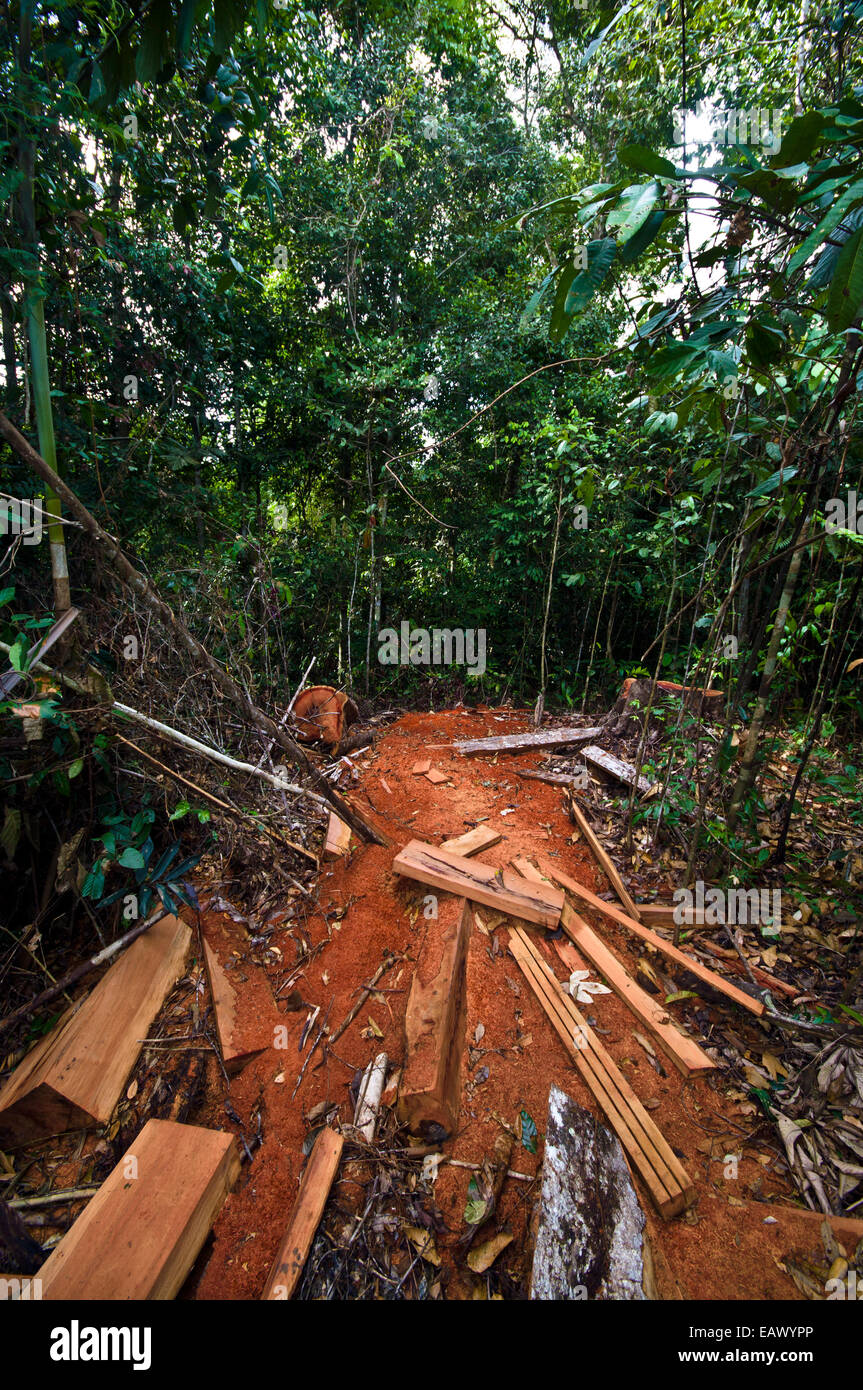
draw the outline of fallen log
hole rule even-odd
[[[533,1258],[530,1295],[532,1300],[643,1300],[654,1298],[651,1255],[645,1229],[645,1217],[634,1188],[620,1142],[611,1131],[554,1085],[550,1088],[539,1206],[539,1223]]]
[[[262,1300],[273,1301],[287,1300],[292,1297],[298,1284],[338,1168],[344,1141],[342,1135],[325,1126],[319,1133],[303,1173],[287,1230],[278,1251],[262,1295]]]
[[[595,739],[601,735],[602,730],[597,727],[586,729],[568,729],[538,730],[512,735],[496,736],[478,739],[455,741],[453,745],[456,751],[462,754],[506,752],[515,754],[536,749],[562,747]]]
[[[151,1118],[41,1268],[42,1296],[44,1300],[171,1300],[179,1292],[241,1167],[235,1140],[229,1133]]]
[[[337,812],[363,840],[381,844],[380,834],[334,790],[293,739],[256,705],[243,688],[191,633],[185,624],[163,599],[149,579],[134,567],[121,550],[118,542],[104,530],[68,485],[45,461],[11,423],[4,413],[0,411],[0,433],[28,467],[54,491],[71,514],[96,543],[104,557],[123,581],[152,613],[172,632],[180,648],[206,669],[225,696],[244,716],[251,725],[273,739],[310,781],[313,787]]]

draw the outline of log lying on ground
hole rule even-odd
[[[562,909],[561,925],[582,956],[598,971],[605,981],[626,1004],[637,1019],[653,1034],[663,1051],[686,1078],[714,1069],[715,1065],[693,1040],[677,1028],[665,1009],[636,983],[622,964],[600,938],[575,911],[567,901]],[[557,953],[570,972],[584,967],[568,943],[555,942]],[[517,859],[513,865],[530,880],[539,874],[527,860]]]
[[[640,920],[639,910],[629,893],[616,866],[599,841],[592,827],[576,801],[574,794],[570,791],[567,798],[567,803],[570,816],[581,831],[602,870],[605,874],[627,913],[636,920]]]
[[[643,1300],[654,1298],[652,1261],[645,1231],[645,1217],[635,1192],[620,1142],[605,1126],[553,1084],[550,1091],[539,1206],[540,1216],[532,1267],[530,1298],[534,1300]]]
[[[252,726],[273,739],[310,781],[312,786],[337,812],[363,840],[382,843],[379,833],[334,790],[293,739],[256,705],[245,691],[193,635],[145,576],[133,566],[121,550],[117,541],[104,530],[72,490],[32,447],[1,411],[0,433],[28,467],[56,493],[70,514],[94,540],[105,558],[119,576],[144,604],[172,633],[181,649],[207,670],[223,693]]]
[[[325,1126],[319,1134],[304,1170],[286,1233],[280,1246],[262,1295],[262,1300],[275,1301],[287,1300],[292,1297],[298,1284],[338,1168],[344,1141],[342,1135]]]
[[[86,998],[69,1009],[53,1030],[25,1057],[0,1093],[0,1140],[18,1142],[68,1130],[108,1122],[141,1049],[141,1042],[170,990],[182,974],[191,939],[190,927],[173,916],[165,916],[143,933],[111,967]]]
[[[484,825],[480,825],[460,836],[443,841],[441,848],[453,854],[467,858],[494,846],[502,840],[502,834]]]
[[[506,752],[515,754],[535,749],[556,748],[589,741],[600,736],[602,731],[599,727],[586,729],[559,729],[531,731],[519,734],[488,737],[479,739],[455,741],[453,747],[462,754]]]
[[[40,1270],[43,1300],[171,1300],[179,1292],[239,1171],[240,1161],[234,1137],[228,1133],[151,1118]]]
[[[636,781],[636,770],[632,765],[622,760],[594,745],[590,745],[580,751],[585,760],[614,778],[630,786]],[[637,791],[643,795],[650,791],[652,785],[646,777],[639,776],[637,780]]]
[[[513,928],[509,934],[509,948],[537,999],[562,1041],[569,1056],[617,1135],[645,1184],[658,1211],[667,1219],[677,1214],[695,1199],[695,1189],[679,1161],[629,1085],[622,1073],[568,995],[564,994],[560,984],[537,947],[522,928]]]
[[[497,910],[553,929],[558,925],[564,900],[562,892],[546,884],[529,884],[511,871],[499,870],[475,860],[466,861],[458,855],[417,840],[411,840],[393,862],[394,871],[429,886],[451,892]]]
[[[461,1070],[466,1028],[466,960],[473,914],[466,899],[446,895],[438,901],[438,917],[429,921],[416,964],[405,1016],[405,1061],[399,1086],[397,1115],[410,1131],[436,1144],[457,1130],[461,1091]]]
[[[764,1004],[717,975],[691,956],[681,951],[649,928],[644,926],[586,889],[558,868],[543,863],[540,867],[552,881],[626,928],[703,982],[759,1017],[765,1012]]]

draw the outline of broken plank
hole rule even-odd
[[[228,918],[221,918],[221,929],[211,917],[201,927],[203,951],[219,1042],[226,1073],[230,1077],[235,1075],[254,1057],[275,1045],[276,1029],[282,1019],[276,1007],[266,973],[253,961],[244,958],[245,942]],[[229,961],[235,962],[230,972],[224,968]],[[238,973],[244,977],[233,986]]]
[[[241,1167],[235,1139],[229,1133],[151,1118],[40,1270],[43,1300],[171,1300],[180,1290]]]
[[[170,990],[182,974],[191,939],[190,927],[172,915],[164,917],[130,945],[85,998],[68,1009],[54,1029],[27,1054],[0,1093],[0,1138],[6,1142],[19,1142],[82,1127],[107,1123],[141,1050],[142,1042]]]
[[[588,1300],[638,1301],[653,1298],[652,1261],[645,1231],[645,1217],[633,1185],[620,1142],[610,1130],[553,1084],[550,1088],[539,1206],[539,1222],[532,1265],[530,1299],[555,1301]]]
[[[569,795],[568,804],[571,816],[580,829],[599,864],[628,914],[636,920],[640,920],[639,912],[624,883],[616,866],[600,842],[588,820],[576,802],[574,795]]]
[[[688,1035],[678,1030],[666,1010],[634,981],[624,966],[586,922],[575,911],[567,901],[561,913],[561,926],[586,960],[598,970],[608,984],[628,1006],[630,1010],[652,1033],[664,1052],[686,1078],[715,1068],[715,1064]],[[554,942],[557,952],[569,972],[583,967],[568,943]],[[539,873],[526,859],[517,859],[514,864],[528,879]]]
[[[350,847],[351,828],[337,816],[335,812],[330,811],[323,857],[325,861],[330,862],[348,854]]]
[[[466,1027],[466,963],[472,915],[467,899],[448,897],[439,903],[439,917],[430,920],[418,957],[409,995],[405,1018],[405,1061],[399,1088],[397,1116],[412,1132],[435,1144],[456,1132],[461,1092],[461,1069]]]
[[[424,759],[416,762],[411,769],[411,773],[416,776],[426,774],[432,765],[429,759]]]
[[[426,779],[434,785],[438,785],[451,780],[450,775],[442,772],[436,768],[430,768],[425,774]]]
[[[563,1042],[571,1059],[638,1170],[660,1214],[667,1219],[677,1214],[695,1199],[695,1190],[685,1171],[610,1055],[606,1051],[562,987],[540,952],[521,928],[513,928],[509,935],[509,948],[547,1016]]]
[[[529,731],[521,734],[498,736],[478,739],[455,741],[454,746],[457,752],[462,754],[506,752],[515,754],[534,749],[555,748],[591,740],[599,736],[603,730],[598,728],[580,729],[576,728]]]
[[[503,839],[502,834],[486,826],[479,826],[459,836],[442,842],[441,848],[462,857],[470,857],[495,845]]]
[[[278,1251],[262,1295],[262,1300],[269,1301],[287,1300],[292,1297],[298,1284],[337,1171],[344,1142],[341,1134],[326,1126],[319,1133],[303,1173],[287,1230]]]
[[[637,903],[638,913],[634,915],[646,925],[653,927],[658,926],[713,927],[722,925],[724,921],[724,911],[720,909],[712,909],[716,914],[715,920],[706,924],[704,920],[705,910],[688,907],[684,904],[644,903]],[[676,920],[675,913],[679,914]]]
[[[522,779],[535,780],[552,785],[572,786],[575,779],[575,773],[558,773],[527,769],[513,769],[516,776]]]
[[[465,897],[472,901],[553,929],[558,925],[564,900],[562,892],[547,884],[530,884],[511,871],[499,869],[475,860],[467,861],[459,855],[413,839],[394,859],[393,866],[396,872],[424,884]]]
[[[636,781],[636,769],[630,764],[594,745],[590,745],[581,750],[581,755],[589,762],[623,783],[631,786]],[[641,794],[645,794],[651,790],[652,784],[646,777],[639,776],[637,780],[637,789]]]
[[[686,969],[699,979],[757,1016],[761,1016],[765,1010],[762,1002],[739,989],[651,930],[595,895],[557,868],[543,866],[543,870],[551,880],[629,930],[641,939],[650,944],[668,958]]]

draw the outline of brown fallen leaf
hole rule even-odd
[[[437,1268],[441,1265],[441,1258],[436,1248],[433,1233],[417,1226],[404,1225],[402,1228],[404,1233],[421,1258],[427,1261]]]

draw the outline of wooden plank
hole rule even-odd
[[[632,765],[622,760],[594,745],[590,745],[582,749],[581,753],[585,760],[626,784],[631,786],[635,780],[636,770]],[[644,776],[638,776],[637,789],[640,793],[644,794],[650,791],[652,784]]]
[[[291,1299],[297,1287],[338,1168],[343,1145],[343,1135],[325,1126],[316,1141],[303,1173],[287,1230],[278,1251],[262,1295],[262,1300],[274,1301]]]
[[[563,773],[556,773],[539,770],[521,769],[512,769],[520,779],[536,780],[547,784],[569,786],[573,785],[576,776],[575,772]]]
[[[439,785],[451,780],[450,775],[442,772],[438,769],[433,767],[425,773],[425,778],[434,785]]]
[[[580,1073],[617,1134],[644,1181],[659,1212],[666,1218],[675,1215],[694,1199],[695,1190],[685,1171],[617,1066],[559,983],[538,949],[522,929],[513,927],[509,936],[510,950]]]
[[[634,916],[646,925],[653,927],[662,926],[671,928],[677,925],[688,927],[721,926],[723,922],[704,924],[704,911],[671,903],[637,903],[638,912]],[[681,911],[681,916],[679,924],[675,921],[675,912],[679,905]],[[720,913],[721,917],[724,921],[724,913]]]
[[[457,1130],[461,1090],[461,1065],[464,1048],[466,1023],[466,961],[473,913],[466,899],[448,897],[439,903],[439,916],[429,921],[416,964],[405,1015],[405,1060],[400,1081],[397,1114],[413,1134],[423,1135],[427,1142],[439,1143]]]
[[[580,729],[574,728],[530,731],[521,734],[497,736],[478,739],[455,741],[454,746],[457,751],[462,754],[506,752],[515,754],[536,749],[555,748],[596,739],[603,731],[598,728]]]
[[[558,890],[546,884],[529,884],[512,871],[494,868],[476,860],[467,861],[458,855],[413,839],[393,860],[394,871],[417,881],[467,898],[472,901],[550,928],[558,926],[564,898]]]
[[[425,774],[429,771],[431,764],[429,759],[424,759],[416,762],[411,769],[411,773],[416,776]]]
[[[688,1035],[679,1031],[665,1009],[635,982],[622,964],[586,922],[575,911],[567,901],[561,913],[561,926],[584,957],[593,965],[639,1020],[650,1030],[665,1053],[686,1078],[715,1068],[715,1064]],[[554,942],[557,953],[570,972],[583,967],[569,943]],[[529,878],[539,874],[534,866],[524,859],[516,859],[513,864]]]
[[[455,838],[449,839],[442,842],[441,848],[451,853],[467,858],[494,846],[502,840],[502,834],[486,826],[481,825]]]
[[[44,1300],[171,1300],[180,1290],[241,1167],[235,1139],[228,1133],[152,1118],[41,1268]]]
[[[575,798],[572,794],[567,800],[570,812],[614,890],[617,894],[626,912],[636,920],[640,920],[639,910],[629,893],[615,865],[597,837],[590,823],[576,802]]]
[[[70,1129],[108,1122],[141,1050],[141,1044],[170,990],[182,974],[191,939],[191,928],[174,916],[166,916],[133,942],[83,1000],[69,1008],[58,1024],[22,1061],[0,1093],[0,1139],[6,1142],[21,1142]]]
[[[247,950],[244,938],[233,931],[234,924],[223,918],[221,930],[210,918],[201,928],[204,957],[223,1062],[228,1076],[234,1076],[254,1057],[274,1046],[276,1028],[283,1019],[276,1007],[266,973],[253,961],[241,957]],[[233,972],[226,971],[222,962],[232,959],[237,961]],[[244,977],[236,991],[231,976],[237,972]],[[240,950],[239,958],[234,952]]]
[[[330,862],[349,854],[351,832],[349,826],[339,818],[335,811],[330,811],[323,857],[325,862]]]
[[[548,877],[567,891],[575,895],[652,945],[669,959],[682,966],[698,978],[757,1016],[761,1016],[765,1012],[763,1003],[749,995],[713,972],[647,927],[629,917],[613,905],[602,900],[557,868],[552,866],[542,866]]]
[[[652,1261],[645,1231],[645,1217],[635,1191],[620,1142],[603,1124],[554,1085],[550,1088],[539,1205],[539,1222],[532,1266],[530,1299],[555,1301],[590,1300],[639,1301],[653,1297]]]

